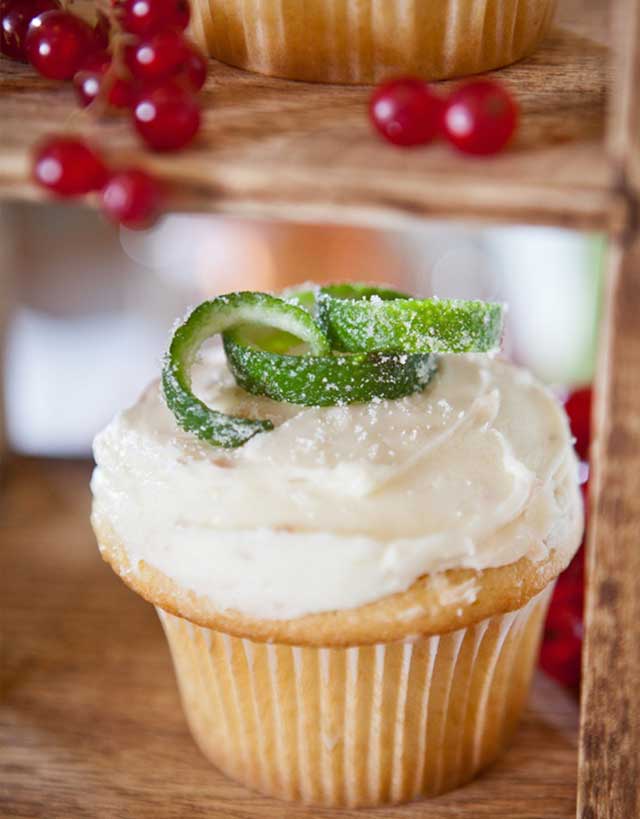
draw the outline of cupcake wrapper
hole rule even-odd
[[[410,641],[337,649],[255,643],[200,627],[158,609],[173,657],[185,712],[193,735],[206,756],[224,772],[248,786],[281,798],[334,806],[361,806],[406,801],[419,796],[436,795],[464,783],[497,757],[510,738],[522,710],[538,650],[543,621],[553,584],[521,609],[442,636],[418,637]]]
[[[555,7],[555,0],[192,0],[192,34],[210,54],[221,61],[260,73],[302,80],[341,83],[370,83],[403,73],[419,74],[426,79],[439,79],[482,72],[514,62],[532,52],[548,30]]]

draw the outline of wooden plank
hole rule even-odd
[[[607,137],[607,148],[613,162],[617,183],[637,196],[640,192],[640,73],[640,0],[617,0],[612,22],[613,36],[616,47],[613,51],[614,80],[612,86]]]
[[[517,96],[522,106],[522,123],[514,146],[501,156],[487,160],[463,158],[443,144],[412,151],[397,150],[376,138],[366,118],[367,88],[311,85],[261,77],[213,63],[203,96],[205,114],[202,135],[191,149],[169,156],[142,152],[125,118],[118,116],[97,124],[76,109],[70,87],[41,80],[26,66],[0,60],[1,127],[0,132],[0,197],[40,199],[41,195],[29,182],[28,147],[45,133],[72,128],[94,137],[117,162],[145,164],[173,184],[172,208],[332,222],[346,221],[370,224],[395,224],[402,220],[437,217],[554,224],[586,229],[621,230],[626,223],[626,202],[613,187],[613,176],[603,149],[607,66],[606,0],[562,0],[558,26],[536,55],[498,73]]]
[[[640,364],[640,237],[630,248],[612,250],[600,364],[596,389],[596,427],[590,497],[594,513],[590,519],[587,570],[586,636],[584,653],[578,800],[579,819],[629,819],[640,816],[640,631],[640,596],[637,589],[640,572]]]
[[[278,819],[286,814],[301,819],[360,819],[362,811],[291,807],[248,791],[215,771],[196,748],[184,723],[165,640],[152,608],[126,588],[100,559],[88,522],[90,466],[85,463],[21,460],[12,461],[0,500],[0,553],[3,557],[0,587],[4,644],[0,678],[3,693],[0,708],[0,812],[3,817],[113,819],[118,816],[139,819],[230,819]],[[575,813],[577,706],[572,697],[542,675],[537,678],[527,714],[509,753],[474,784],[429,802],[375,811],[381,819],[411,819],[427,815],[432,819],[567,819]]]
[[[640,0],[618,0],[613,6],[614,73],[607,130],[607,148],[618,188],[627,198],[632,219],[626,236],[610,253],[595,403],[595,436],[590,493],[593,513],[589,528],[578,792],[578,819],[629,819],[640,815],[640,666],[640,597],[637,592],[637,580],[640,575],[640,416],[637,409],[640,396],[640,225],[637,220],[640,200]]]

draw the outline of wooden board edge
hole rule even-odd
[[[613,47],[612,51],[613,77],[610,87],[610,97],[607,127],[607,149],[613,164],[615,177],[622,186],[632,191],[637,195],[640,190],[640,0],[617,0],[612,6],[611,26]]]
[[[611,248],[596,390],[595,429],[590,486],[591,512],[587,556],[587,577],[577,812],[579,819],[631,819],[640,815],[640,603],[637,586],[640,571],[640,362],[640,235],[630,244]]]
[[[313,196],[303,195],[302,188],[307,184],[301,180],[279,196],[266,195],[262,183],[227,179],[208,182],[185,180],[181,185],[179,194],[170,199],[171,212],[207,213],[239,217],[307,223],[335,224],[345,222],[355,226],[390,229],[401,229],[421,224],[426,219],[491,224],[539,225],[622,236],[629,227],[628,203],[624,194],[615,190],[573,189],[513,186],[505,197],[496,187],[478,191],[450,182],[446,200],[434,194],[409,197],[394,192],[392,186],[380,185],[373,190],[354,189],[336,196],[335,191],[316,189]],[[44,204],[52,202],[26,181],[3,175],[0,167],[0,203],[25,202]],[[95,197],[89,196],[77,204],[96,207]]]
[[[640,199],[640,0],[616,0],[611,9],[614,78],[611,86],[606,145],[618,191],[626,199],[630,218],[627,234],[610,248],[594,408],[595,431],[590,486],[591,518],[589,528],[582,701],[580,727],[577,811],[578,819],[629,819],[640,816],[640,597],[636,584],[640,573],[640,335],[640,228],[637,221]]]

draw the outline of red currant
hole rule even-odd
[[[148,36],[166,29],[184,30],[188,24],[190,16],[190,9],[188,0],[124,0],[121,7],[121,24],[124,31],[142,36]]]
[[[133,89],[130,82],[120,77],[110,75],[106,77],[111,68],[112,62],[110,55],[104,51],[91,54],[83,63],[81,69],[73,76],[73,84],[80,106],[85,107],[92,103],[100,94],[105,82],[109,84],[105,102],[116,108],[130,108],[134,97]]]
[[[569,417],[572,434],[575,438],[575,448],[580,457],[584,459],[588,459],[590,441],[591,421],[592,391],[589,387],[577,390],[571,393],[565,404],[565,409]]]
[[[200,52],[190,47],[189,54],[180,70],[180,75],[183,75],[190,89],[194,92],[199,91],[203,86],[205,82],[207,74],[207,60]]]
[[[155,150],[164,151],[178,150],[190,142],[199,130],[201,118],[199,106],[191,94],[172,84],[167,84],[141,93],[135,106],[133,114],[135,127],[146,143]]]
[[[29,60],[39,73],[50,79],[63,80],[71,79],[89,53],[96,48],[93,30],[87,23],[77,16],[63,10],[56,10],[46,12],[34,18],[29,27],[26,40],[26,52]]]
[[[583,638],[584,574],[584,549],[581,547],[570,565],[558,579],[549,610],[545,628],[540,660],[540,664],[547,673],[561,683],[576,690],[580,684],[582,644]]]
[[[111,28],[109,20],[107,16],[101,12],[98,12],[97,21],[94,27],[94,39],[97,49],[102,50],[108,49],[110,42],[110,36]]]
[[[540,664],[547,674],[566,687],[573,689],[579,689],[581,674],[581,662],[582,640],[580,634],[576,632],[575,625],[571,620],[557,628],[546,626],[540,656]]]
[[[136,169],[128,169],[116,173],[112,175],[102,192],[102,209],[110,220],[130,228],[138,228],[147,226],[153,222],[161,206],[162,194],[161,188],[156,179],[144,171]]]
[[[425,82],[417,78],[408,77],[392,80],[381,85],[374,92],[370,100],[369,111],[371,120],[376,128],[385,139],[398,146],[406,147],[426,144],[432,141],[440,130],[443,105],[441,98],[433,92]]]
[[[146,83],[162,81],[177,72],[189,56],[189,46],[181,33],[175,30],[164,30],[126,49],[125,59],[128,67],[135,79]]]
[[[50,192],[62,197],[71,197],[85,194],[102,188],[107,180],[107,170],[102,158],[84,142],[75,138],[61,136],[50,138],[38,146],[34,153],[33,174],[35,181]]]
[[[500,84],[491,80],[477,80],[468,83],[454,91],[446,101],[443,120],[443,127],[446,137],[456,148],[465,153],[476,155],[492,155],[503,149],[514,133],[518,120],[518,107],[511,94]]]
[[[13,2],[4,2],[0,10],[0,52],[14,60],[28,62],[25,50],[25,43],[28,27],[33,18],[46,11],[54,10],[59,8],[58,0],[13,0]]]

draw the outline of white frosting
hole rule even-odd
[[[509,564],[523,556],[540,561],[566,533],[577,513],[577,469],[566,418],[554,397],[525,372],[486,356],[450,356],[441,358],[438,374],[424,392],[401,400],[331,408],[302,408],[252,396],[235,386],[218,349],[212,349],[193,373],[197,392],[210,406],[229,413],[272,420],[277,427],[235,450],[216,449],[179,430],[155,382],[134,407],[119,415],[95,440],[96,467],[92,482],[95,515],[108,522],[127,552],[134,572],[141,559],[197,594],[207,596],[218,609],[228,608],[263,618],[290,618],[310,613],[354,607],[406,589],[420,576],[459,567],[479,569]]]

